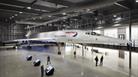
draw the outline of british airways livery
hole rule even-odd
[[[11,40],[17,42],[21,44],[25,42],[26,44],[30,42],[28,41],[35,41],[48,42],[52,42],[61,43],[59,42],[64,43],[72,43],[76,44],[74,43],[90,44],[107,44],[118,45],[123,44],[127,45],[125,44],[129,43],[129,41],[120,39],[107,36],[106,36],[99,34],[96,33],[92,31],[88,30],[89,31],[83,30],[60,30],[58,31],[44,32],[36,34],[35,35],[36,36],[34,37],[31,36],[34,35],[35,34],[31,34],[30,33],[29,31],[29,36],[26,36],[30,38],[24,39]]]
[[[104,36],[100,34],[98,34],[92,31],[75,30],[74,30],[62,30],[58,31],[44,32],[37,34],[38,35],[34,38],[27,39],[30,40],[44,40],[56,42],[72,43],[85,43],[100,44],[120,44],[125,43],[125,44],[129,42],[130,41],[125,40],[122,40],[120,39],[107,36]]]

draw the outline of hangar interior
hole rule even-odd
[[[0,0],[0,61],[3,61],[3,63],[0,63],[0,77],[11,77],[9,76],[18,77],[24,77],[24,76],[28,77],[32,76],[37,77],[41,76],[39,71],[39,67],[35,69],[31,64],[33,63],[27,64],[24,58],[28,55],[34,55],[34,60],[38,58],[42,60],[42,64],[46,65],[45,60],[48,55],[52,57],[53,66],[55,66],[56,71],[53,77],[57,77],[61,76],[65,77],[69,76],[76,77],[88,77],[92,76],[97,77],[114,77],[118,76],[123,77],[137,77],[138,75],[138,34],[138,0]],[[66,43],[44,43],[43,48],[39,46],[35,46],[28,50],[24,49],[23,51],[24,47],[14,47],[18,45],[12,42],[8,42],[11,41],[21,39],[28,39],[27,34],[35,35],[44,32],[58,31],[61,30],[73,30],[92,31],[104,36],[107,36],[124,40],[127,40],[131,42],[130,46],[125,44],[116,45],[114,44],[95,44],[91,43],[87,44],[77,43],[78,44]],[[102,56],[104,56],[104,62],[103,66],[99,67],[95,67],[95,60],[94,60],[97,55],[99,59]],[[76,51],[76,58],[73,58],[74,51]],[[61,51],[61,55],[57,55],[58,51]],[[33,72],[26,72],[30,70]],[[34,50],[36,52],[30,52]],[[17,71],[20,74],[16,74]],[[61,72],[58,70],[61,69]],[[16,69],[16,65],[18,66]],[[15,69],[15,71],[11,70]]]

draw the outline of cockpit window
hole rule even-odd
[[[100,36],[100,34],[98,34],[95,32],[87,32],[84,34],[89,35],[95,35]]]
[[[96,33],[95,32],[91,32],[91,35],[96,35]]]
[[[90,35],[90,32],[87,32],[84,34],[89,35]]]

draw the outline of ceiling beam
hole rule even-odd
[[[24,8],[29,6],[33,8],[38,9],[50,11],[54,11],[57,10],[57,9],[49,7],[38,5],[33,5],[35,4],[32,5],[31,3],[27,3],[15,0],[0,0],[0,3],[11,4],[12,5],[23,6]]]
[[[119,6],[128,10],[130,9],[126,6],[118,3],[115,3],[115,5]]]
[[[79,6],[71,7],[64,9],[60,11],[58,11],[51,13],[45,13],[40,16],[31,18],[23,19],[25,20],[29,20],[35,18],[46,17],[50,15],[53,16],[51,15],[61,14],[65,12],[68,13],[69,12],[80,11],[84,9],[88,9],[88,8],[93,10],[97,9],[108,6],[112,5],[116,2],[121,0],[101,0],[103,1],[99,1],[96,3],[92,3],[88,5]]]
[[[31,9],[25,9],[21,7],[17,7],[8,5],[5,5],[0,3],[0,9],[7,10],[15,11],[24,12],[30,13],[39,14],[42,12],[38,11]]]
[[[15,21],[17,25],[18,24],[23,24],[32,25],[41,24],[39,23],[33,22],[25,21]]]
[[[7,13],[12,14],[16,14],[22,11],[14,10],[6,9],[2,9],[0,8],[1,13]],[[25,12],[24,10],[24,14],[29,14],[33,15],[37,15],[39,14],[33,13]]]
[[[73,3],[68,1],[62,0],[42,0],[45,1],[57,4],[58,6],[58,4],[66,6],[72,6],[76,4]]]
[[[26,21],[16,21],[17,24],[28,24],[35,25],[28,28],[32,28],[39,27],[41,25],[46,25],[50,23],[54,22],[65,19],[70,18],[76,16],[78,16],[78,14],[75,14],[73,15],[61,17],[51,20],[48,21],[43,23],[39,23]]]

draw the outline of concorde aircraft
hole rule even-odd
[[[60,30],[62,31],[57,31],[47,32],[39,33],[37,36],[37,38],[44,39],[46,38],[50,40],[50,39],[56,42],[63,42],[67,43],[65,42],[74,43],[86,43],[101,44],[115,44],[128,43],[128,42],[127,40],[123,40],[116,38],[105,36],[98,34],[92,31],[75,30]]]
[[[44,32],[37,34],[33,35],[35,34],[33,34],[29,36],[29,39],[24,39],[14,40],[17,41],[25,41],[29,40],[27,41],[31,40],[36,41],[38,40],[52,42],[56,42],[71,43],[77,43],[92,44],[119,44],[117,45],[124,43],[122,44],[126,44],[130,41],[120,39],[107,36],[104,36],[100,34],[98,34],[95,32],[88,30],[60,30],[58,31]]]

